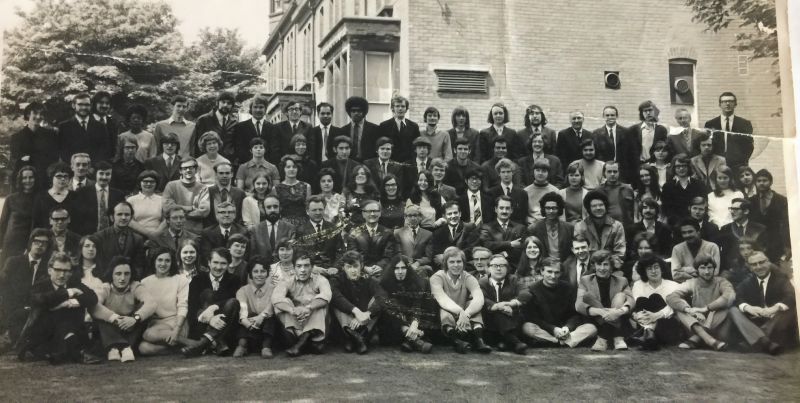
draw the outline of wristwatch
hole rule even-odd
[[[134,314],[133,317],[136,321],[138,323],[142,322],[141,321],[141,316],[137,313],[138,314]]]

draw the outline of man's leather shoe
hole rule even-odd
[[[460,339],[454,339],[453,342],[454,344],[454,348],[456,352],[462,354],[466,354],[471,348],[470,344]]]
[[[218,341],[214,349],[215,354],[218,356],[225,356],[231,353],[231,350],[229,346],[223,341]]]
[[[324,353],[324,349],[325,345],[324,339],[320,341],[311,341],[309,350],[312,354],[319,355]]]
[[[404,340],[400,345],[400,347],[401,351],[406,352],[411,352],[415,349],[412,346],[410,341],[406,340]]]
[[[349,337],[352,342],[354,351],[359,354],[364,354],[368,352],[368,348],[361,334],[357,331],[346,327],[344,330]]]
[[[412,342],[412,346],[415,350],[424,354],[429,354],[432,350],[432,344],[423,340],[424,339],[418,338]]]
[[[86,351],[82,351],[81,354],[81,363],[84,364],[88,365],[99,364],[102,362],[102,359]]]
[[[475,337],[474,343],[474,347],[478,352],[485,353],[490,353],[493,349],[485,343],[481,337]]]
[[[524,355],[526,354],[527,346],[525,343],[520,342],[515,345],[513,349],[515,353],[520,355]]]
[[[203,336],[198,343],[191,346],[186,346],[181,349],[181,352],[185,358],[190,358],[197,357],[203,354],[207,348],[211,345],[211,341],[204,337]]]

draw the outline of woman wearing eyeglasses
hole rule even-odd
[[[57,207],[64,207],[70,214],[70,216],[75,216],[76,211],[75,200],[76,196],[69,188],[73,173],[69,165],[63,162],[57,162],[48,167],[48,176],[51,181],[51,187],[47,191],[40,194],[39,197],[34,197],[32,212],[32,228],[50,228],[49,218],[50,212]]]

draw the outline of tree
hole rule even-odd
[[[749,28],[750,32],[736,33],[737,44],[733,48],[739,51],[751,53],[754,59],[763,58],[774,58],[773,65],[778,64],[778,48],[776,10],[774,0],[686,0],[686,5],[692,8],[694,14],[693,21],[704,23],[712,32],[718,32],[729,27],[733,22],[739,22],[739,27]],[[780,87],[780,80],[779,75],[773,83]]]
[[[116,110],[122,110],[132,102],[142,103],[158,114],[167,109],[162,96],[169,92],[168,82],[181,74],[178,64],[182,49],[182,38],[176,30],[177,21],[169,5],[162,1],[140,2],[129,0],[36,0],[31,12],[16,11],[22,19],[21,25],[5,33],[5,51],[6,61],[3,67],[4,82],[1,107],[3,115],[18,116],[22,107],[33,100],[43,101],[50,111],[50,117],[57,121],[70,115],[69,101],[75,93],[104,90],[114,94],[113,105]]]

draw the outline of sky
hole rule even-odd
[[[179,19],[178,29],[184,37],[184,41],[189,43],[196,39],[198,30],[205,27],[237,28],[247,46],[261,48],[265,43],[269,32],[268,27],[268,9],[269,1],[265,0],[165,0],[168,4],[172,5],[174,15]],[[0,0],[0,29],[4,30],[12,27],[20,23],[20,18],[13,13],[16,6],[26,10],[32,6],[33,2],[29,0]]]

